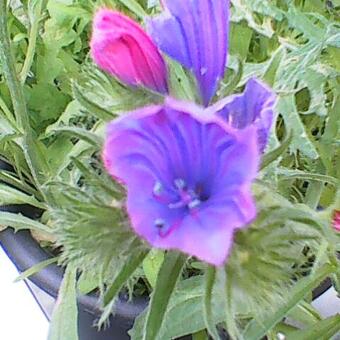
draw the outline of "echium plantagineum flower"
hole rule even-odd
[[[168,94],[167,73],[165,62],[158,49],[151,39],[137,23],[128,17],[118,12],[103,8],[96,12],[93,22],[93,29],[91,43],[91,54],[93,59],[98,66],[128,85],[137,86],[142,86],[163,94]]]
[[[235,230],[245,227],[256,217],[256,209],[251,193],[251,185],[257,174],[260,155],[266,146],[273,119],[273,108],[276,97],[272,90],[256,79],[250,79],[243,93],[227,97],[206,108],[187,103],[183,103],[167,98],[163,105],[147,107],[127,113],[124,117],[109,123],[103,154],[104,166],[112,176],[127,187],[127,209],[133,229],[154,247],[165,249],[178,249],[214,265],[222,265],[228,256]],[[186,67],[192,70],[197,80],[203,105],[208,106],[224,73],[227,55],[229,0],[167,0],[162,2],[166,10],[160,16],[149,21],[149,30],[159,48]],[[109,47],[107,52],[104,38],[95,59],[102,68],[109,70],[116,67],[117,56],[111,57],[116,49]],[[160,78],[154,83],[166,84],[163,71],[151,74]],[[112,32],[112,19],[104,20],[104,31]],[[142,67],[137,72],[146,72],[144,80],[152,73]],[[92,40],[92,54],[95,55],[95,34]],[[128,73],[130,68],[121,67]],[[133,60],[134,65],[141,60]],[[100,51],[106,52],[100,57]],[[98,18],[105,15],[105,10]],[[143,78],[139,75],[138,81]]]
[[[223,78],[226,65],[228,45],[229,5],[229,0],[163,0],[162,3],[165,9],[162,14],[148,22],[148,29],[154,40],[161,50],[193,72],[197,80],[203,104],[207,106],[216,92],[219,81]]]
[[[178,102],[168,98],[164,105],[147,107],[128,113],[124,117],[111,122],[108,127],[103,156],[104,163],[109,173],[120,182],[127,186],[127,209],[133,229],[154,247],[166,249],[178,249],[214,265],[223,265],[232,244],[234,231],[247,225],[256,216],[256,209],[251,193],[251,184],[257,174],[259,159],[259,152],[257,144],[257,131],[254,125],[241,130],[234,129],[219,116],[192,104]]]

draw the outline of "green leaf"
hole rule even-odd
[[[285,338],[288,340],[329,340],[340,331],[340,314],[338,314],[318,322],[315,325],[304,330],[300,330],[290,334]]]
[[[317,322],[321,320],[321,317],[311,304],[305,301],[302,301],[297,305],[289,312],[288,316],[293,319],[298,321],[305,325],[313,325]]]
[[[225,311],[225,322],[228,333],[232,339],[245,340],[240,332],[236,323],[236,314],[234,306],[235,305],[233,292],[233,273],[230,267],[227,265],[220,271],[224,272],[224,289]]]
[[[33,174],[36,184],[40,186],[44,184],[46,180],[50,178],[51,174],[51,169],[48,163],[46,152],[46,148],[44,144],[35,137],[31,135],[27,135],[27,136],[23,138],[24,142],[22,148],[27,162]]]
[[[17,231],[27,229],[44,232],[51,233],[52,231],[49,227],[39,222],[26,217],[19,214],[0,211],[0,226],[7,227],[11,227],[15,229]]]
[[[131,247],[132,250],[131,255],[126,257],[123,262],[114,273],[113,283],[110,279],[110,284],[104,295],[103,300],[103,309],[102,314],[98,322],[99,327],[105,324],[105,323],[111,314],[114,313],[114,305],[117,297],[124,285],[126,285],[128,281],[141,264],[144,259],[148,253],[148,250],[141,248],[140,249],[138,244],[132,244]]]
[[[143,339],[146,340],[156,340],[162,325],[164,315],[168,306],[169,300],[174,290],[181,273],[184,264],[187,258],[183,254],[171,251],[166,254],[163,264],[159,272],[155,289],[152,295],[148,312]]]
[[[103,120],[104,121],[109,121],[113,119],[115,115],[109,111],[93,102],[84,95],[83,92],[79,86],[75,83],[74,82],[72,87],[73,91],[73,94],[75,98],[84,109],[98,118]]]
[[[84,295],[88,294],[96,289],[99,285],[98,279],[94,273],[90,272],[82,272],[78,279],[77,284],[77,289],[80,294]]]
[[[22,181],[11,174],[10,172],[1,170],[3,171],[0,171],[0,181],[1,181],[10,185],[20,190],[32,194],[30,195],[35,195],[39,196],[39,199],[41,197],[39,193],[30,185]]]
[[[231,55],[239,57],[241,61],[244,61],[247,57],[252,36],[253,36],[253,30],[248,27],[243,21],[239,23],[231,23],[230,34],[230,46],[229,50]]]
[[[295,97],[292,95],[281,96],[278,102],[277,107],[278,112],[281,113],[286,124],[288,130],[293,132],[293,137],[290,146],[291,151],[295,153],[298,149],[299,150],[308,157],[314,159],[318,158],[318,154],[315,147],[308,137],[304,126],[297,110],[295,102]]]
[[[29,40],[29,44],[26,53],[26,57],[21,72],[20,77],[22,84],[24,84],[33,63],[34,55],[35,57],[36,44],[38,35],[39,25],[41,19],[42,9],[46,5],[46,1],[42,0],[32,0],[28,2],[28,15],[30,22]]]
[[[238,56],[236,57],[231,57],[230,60],[228,68],[231,69],[227,71],[221,85],[220,89],[217,92],[217,96],[221,99],[229,95],[234,93],[238,85],[242,78],[243,72],[243,63],[239,58]],[[231,72],[229,71],[232,70]]]
[[[70,126],[71,127],[58,127],[50,131],[50,133],[64,133],[71,136],[71,137],[75,137],[85,141],[90,144],[98,148],[98,150],[102,148],[103,143],[103,139],[98,135],[90,131],[83,128]]]
[[[217,332],[215,322],[214,324],[213,318],[212,307],[213,287],[215,282],[216,276],[216,270],[214,266],[208,266],[206,270],[205,277],[205,286],[203,310],[206,327],[210,335],[213,339],[213,340],[217,340],[220,338]]]
[[[48,340],[63,340],[67,339],[74,340],[78,340],[78,329],[77,325],[78,313],[77,307],[76,284],[76,271],[70,264],[66,269],[62,283],[59,291],[58,298],[55,305],[53,313],[48,336]]]
[[[292,134],[290,133],[286,139],[280,144],[280,146],[273,150],[263,156],[261,164],[261,170],[265,168],[281,156],[288,148],[292,140]]]
[[[270,60],[263,76],[263,80],[270,86],[274,85],[278,69],[280,65],[282,60],[286,55],[286,50],[285,48],[281,46],[276,50],[272,56],[271,60]]]
[[[309,276],[300,280],[292,289],[289,295],[290,296],[286,296],[285,301],[278,310],[270,315],[265,319],[260,321],[253,319],[248,325],[245,330],[243,334],[244,339],[251,340],[258,340],[265,336],[267,332],[271,329],[284,318],[287,314],[291,310],[315,288],[321,282],[332,273],[337,269],[332,266],[328,265],[324,265],[318,272],[315,276]]]
[[[147,14],[142,7],[137,1],[133,0],[117,0],[120,2],[133,12],[136,16],[142,19],[146,18],[147,16]]]
[[[162,328],[159,334],[159,338],[163,340],[174,339],[198,332],[206,328],[203,315],[204,286],[205,284],[204,276],[200,275],[178,282],[175,292],[171,297],[169,303],[164,319]],[[224,322],[224,313],[220,313],[224,308],[224,304],[222,291],[216,284],[213,291],[212,301],[213,323],[218,324]],[[141,340],[147,312],[145,310],[136,320],[133,329],[130,331],[132,340]],[[239,307],[238,311],[244,313],[248,306]]]
[[[22,280],[24,280],[35,274],[39,272],[43,269],[51,264],[55,263],[59,260],[58,259],[57,257],[54,257],[41,262],[31,267],[19,275],[14,281],[14,282],[18,282]]]
[[[5,184],[0,184],[0,207],[1,205],[22,204],[29,204],[36,207],[43,209],[47,208],[46,207],[44,203],[40,202],[33,196],[28,195],[20,191]]]
[[[337,178],[331,176],[306,172],[298,170],[294,170],[283,168],[278,168],[277,170],[277,174],[283,177],[279,179],[283,181],[285,180],[296,179],[308,180],[313,181],[317,181],[331,184],[332,185],[337,188],[339,185],[339,180],[337,180]]]
[[[176,98],[186,100],[195,101],[196,90],[194,82],[190,76],[180,64],[173,60],[167,57],[167,62],[169,69],[169,78],[171,90]]]
[[[164,260],[164,251],[157,249],[152,249],[146,257],[143,262],[143,269],[147,279],[152,287],[154,289],[156,284],[158,273]]]
[[[131,276],[142,262],[147,254],[149,252],[145,250],[141,250],[136,252],[126,260],[124,265],[122,269],[118,272],[111,285],[106,292],[103,299],[104,307],[108,305],[117,295],[123,286],[126,282]]]
[[[193,334],[192,335],[192,340],[209,340],[209,339],[205,330],[200,331]]]

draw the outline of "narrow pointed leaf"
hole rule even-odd
[[[24,204],[29,204],[36,207],[44,209],[45,208],[46,208],[44,204],[40,202],[33,196],[28,195],[20,191],[5,184],[0,184],[0,205]]]
[[[63,340],[67,339],[78,340],[77,318],[78,318],[77,302],[76,289],[76,270],[70,266],[68,266],[65,273],[60,289],[55,307],[53,313],[48,336],[48,340]]]
[[[313,325],[316,323],[321,320],[321,316],[319,315],[317,311],[312,305],[305,301],[302,301],[290,311],[289,316],[291,318],[300,322],[305,325]]]
[[[206,326],[207,329],[210,335],[214,340],[218,340],[219,338],[214,321],[213,322],[212,305],[212,301],[213,287],[215,282],[216,276],[216,271],[215,267],[211,266],[207,266],[209,267],[206,269],[205,278],[205,285],[204,302],[203,306],[204,308],[203,313],[204,311],[204,318]]]
[[[282,180],[299,179],[306,180],[323,182],[328,183],[336,187],[340,186],[339,185],[339,181],[337,178],[327,175],[312,173],[305,172],[300,170],[293,170],[284,168],[280,168],[277,170],[277,174],[283,176],[279,179]]]
[[[132,12],[141,19],[144,19],[147,15],[143,8],[137,1],[133,0],[117,0],[125,6]]]
[[[264,169],[274,161],[280,157],[288,148],[292,140],[292,134],[289,134],[287,138],[282,142],[280,146],[266,154],[264,156],[262,160],[261,167],[261,169]]]
[[[0,211],[0,228],[3,227],[11,227],[15,229],[17,231],[27,229],[44,232],[51,233],[52,230],[47,226],[39,222],[18,214]]]
[[[273,86],[275,82],[276,75],[281,62],[286,55],[286,51],[284,47],[281,47],[276,50],[271,59],[263,76],[263,79],[268,85]]]
[[[59,260],[58,259],[57,257],[54,257],[41,262],[31,267],[25,271],[20,274],[14,281],[14,282],[18,282],[22,280],[24,280],[35,274],[39,272],[43,269],[51,264],[55,263]]]
[[[108,121],[112,120],[113,117],[114,119],[114,114],[104,108],[99,106],[86,97],[82,92],[81,88],[78,85],[74,83],[72,88],[74,97],[84,109],[98,118],[103,120],[104,121]]]
[[[274,313],[264,320],[260,322],[255,320],[255,319],[251,321],[245,330],[243,334],[244,339],[251,340],[260,340],[263,336],[286,316],[289,311],[308,295],[310,291],[314,288],[327,277],[337,269],[330,265],[326,265],[320,269],[317,275],[310,277],[310,276],[300,280],[292,290],[289,297],[285,300],[285,303]]]
[[[117,295],[123,286],[126,281],[128,280],[144,259],[148,252],[144,249],[133,254],[126,262],[122,269],[118,273],[111,285],[107,291],[104,296],[104,306],[107,306]]]
[[[101,137],[94,133],[85,129],[77,127],[58,127],[51,131],[51,133],[55,132],[56,133],[64,133],[80,139],[85,141],[90,144],[100,149],[103,143],[103,141]]]
[[[166,254],[162,267],[159,272],[155,289],[152,296],[147,317],[143,340],[154,340],[156,339],[162,325],[163,318],[165,314],[170,298],[173,292],[182,270],[182,268],[187,258],[183,254],[175,252],[170,252]]]
[[[338,314],[318,322],[315,325],[304,330],[297,331],[293,333],[286,337],[287,340],[328,340],[332,338],[332,337],[340,332],[340,314]]]

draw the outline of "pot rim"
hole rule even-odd
[[[8,228],[0,233],[0,243],[8,256],[21,273],[33,266],[43,261],[50,259],[51,255],[39,245],[39,244],[32,236],[28,230],[23,230],[16,233],[12,228]],[[40,288],[53,297],[57,298],[59,289],[64,273],[63,269],[55,263],[53,263],[28,278]],[[132,302],[128,302],[126,298],[119,297],[115,305],[115,311],[122,316],[129,318],[136,318],[146,307],[148,299],[143,297],[135,298]],[[96,314],[100,313],[100,307],[98,299],[98,295],[94,293],[84,295],[79,295],[78,300],[79,304],[91,313]],[[317,288],[313,290],[313,300],[318,298],[332,286],[330,278],[328,278],[321,283]]]
[[[44,249],[39,244],[32,236],[29,230],[16,231],[9,227],[0,232],[0,243],[7,255],[17,268],[19,272],[23,272],[33,266],[43,261],[50,259],[51,255]],[[64,273],[63,268],[54,262],[28,278],[32,282],[52,297],[57,298],[59,289],[61,284]],[[148,299],[144,297],[136,297],[130,302],[126,296],[120,296],[115,303],[114,310],[114,314],[118,314],[121,318],[134,319],[147,307]],[[92,293],[86,295],[78,294],[78,304],[86,311],[94,315],[99,316],[101,312],[98,294]]]

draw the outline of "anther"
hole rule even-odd
[[[200,205],[201,203],[202,202],[198,199],[196,199],[192,200],[189,204],[188,202],[188,207],[189,209],[193,209]]]
[[[159,218],[157,219],[156,219],[154,223],[155,225],[158,229],[162,229],[165,225],[165,221],[163,219]]]
[[[184,180],[180,178],[176,179],[175,178],[174,184],[175,182],[175,186],[179,189],[182,190],[186,188],[186,184]]]
[[[156,195],[156,196],[161,194],[162,190],[162,184],[158,181],[157,181],[154,186],[153,191],[154,195]]]

